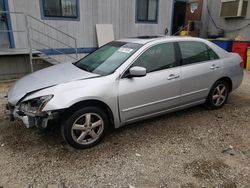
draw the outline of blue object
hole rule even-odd
[[[232,40],[220,40],[216,39],[218,40],[212,40],[213,44],[214,43],[225,50],[229,52],[233,51],[232,50],[232,46],[233,42]]]
[[[72,54],[76,53],[76,52],[75,48],[58,48],[56,49],[43,49],[39,50],[41,51],[47,55],[55,55],[68,54]],[[98,49],[94,47],[90,48],[77,48],[77,53],[91,53],[96,50]]]

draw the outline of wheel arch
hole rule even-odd
[[[211,87],[208,95],[206,99],[205,105],[210,109],[217,109],[223,106],[225,103],[228,97],[228,93],[227,92],[227,96],[226,98],[220,106],[215,106],[215,105],[212,101],[212,96],[214,91],[213,88],[215,89],[219,83],[220,82],[222,81],[227,83],[229,88],[229,92],[233,91],[232,90],[233,84],[231,79],[229,78],[231,77],[225,77],[227,76],[223,77],[222,77],[214,82],[214,83]]]
[[[103,110],[107,115],[109,120],[112,127],[113,128],[115,127],[114,122],[114,117],[113,113],[111,109],[105,102],[95,99],[90,99],[82,101],[76,103],[72,105],[63,112],[63,116],[64,118],[67,117],[74,112],[84,107],[91,106],[97,107]]]
[[[226,76],[224,77],[223,77],[217,80],[215,83],[222,80],[223,81],[227,82],[229,87],[229,92],[231,92],[233,87],[233,84],[232,79]]]

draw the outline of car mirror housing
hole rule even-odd
[[[133,66],[135,67],[131,67],[129,70],[129,77],[142,77],[146,75],[147,73],[146,68],[138,66]]]

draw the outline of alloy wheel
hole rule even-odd
[[[228,93],[226,86],[223,84],[219,84],[215,89],[212,96],[212,101],[215,106],[219,106],[223,105],[227,97]]]
[[[77,143],[82,145],[83,144],[85,145],[90,144],[96,141],[101,135],[104,129],[104,122],[103,120],[98,114],[94,113],[86,113],[78,118],[73,124],[72,128],[71,129],[71,133],[73,140]]]

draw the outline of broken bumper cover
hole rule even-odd
[[[48,124],[48,121],[51,120],[58,119],[59,113],[57,112],[42,112],[41,114],[37,115],[32,113],[26,112],[19,110],[19,106],[13,107],[15,106],[7,105],[6,106],[6,113],[9,117],[10,121],[14,121],[17,120],[22,121],[24,125],[28,128],[36,127],[41,128],[46,128]]]

